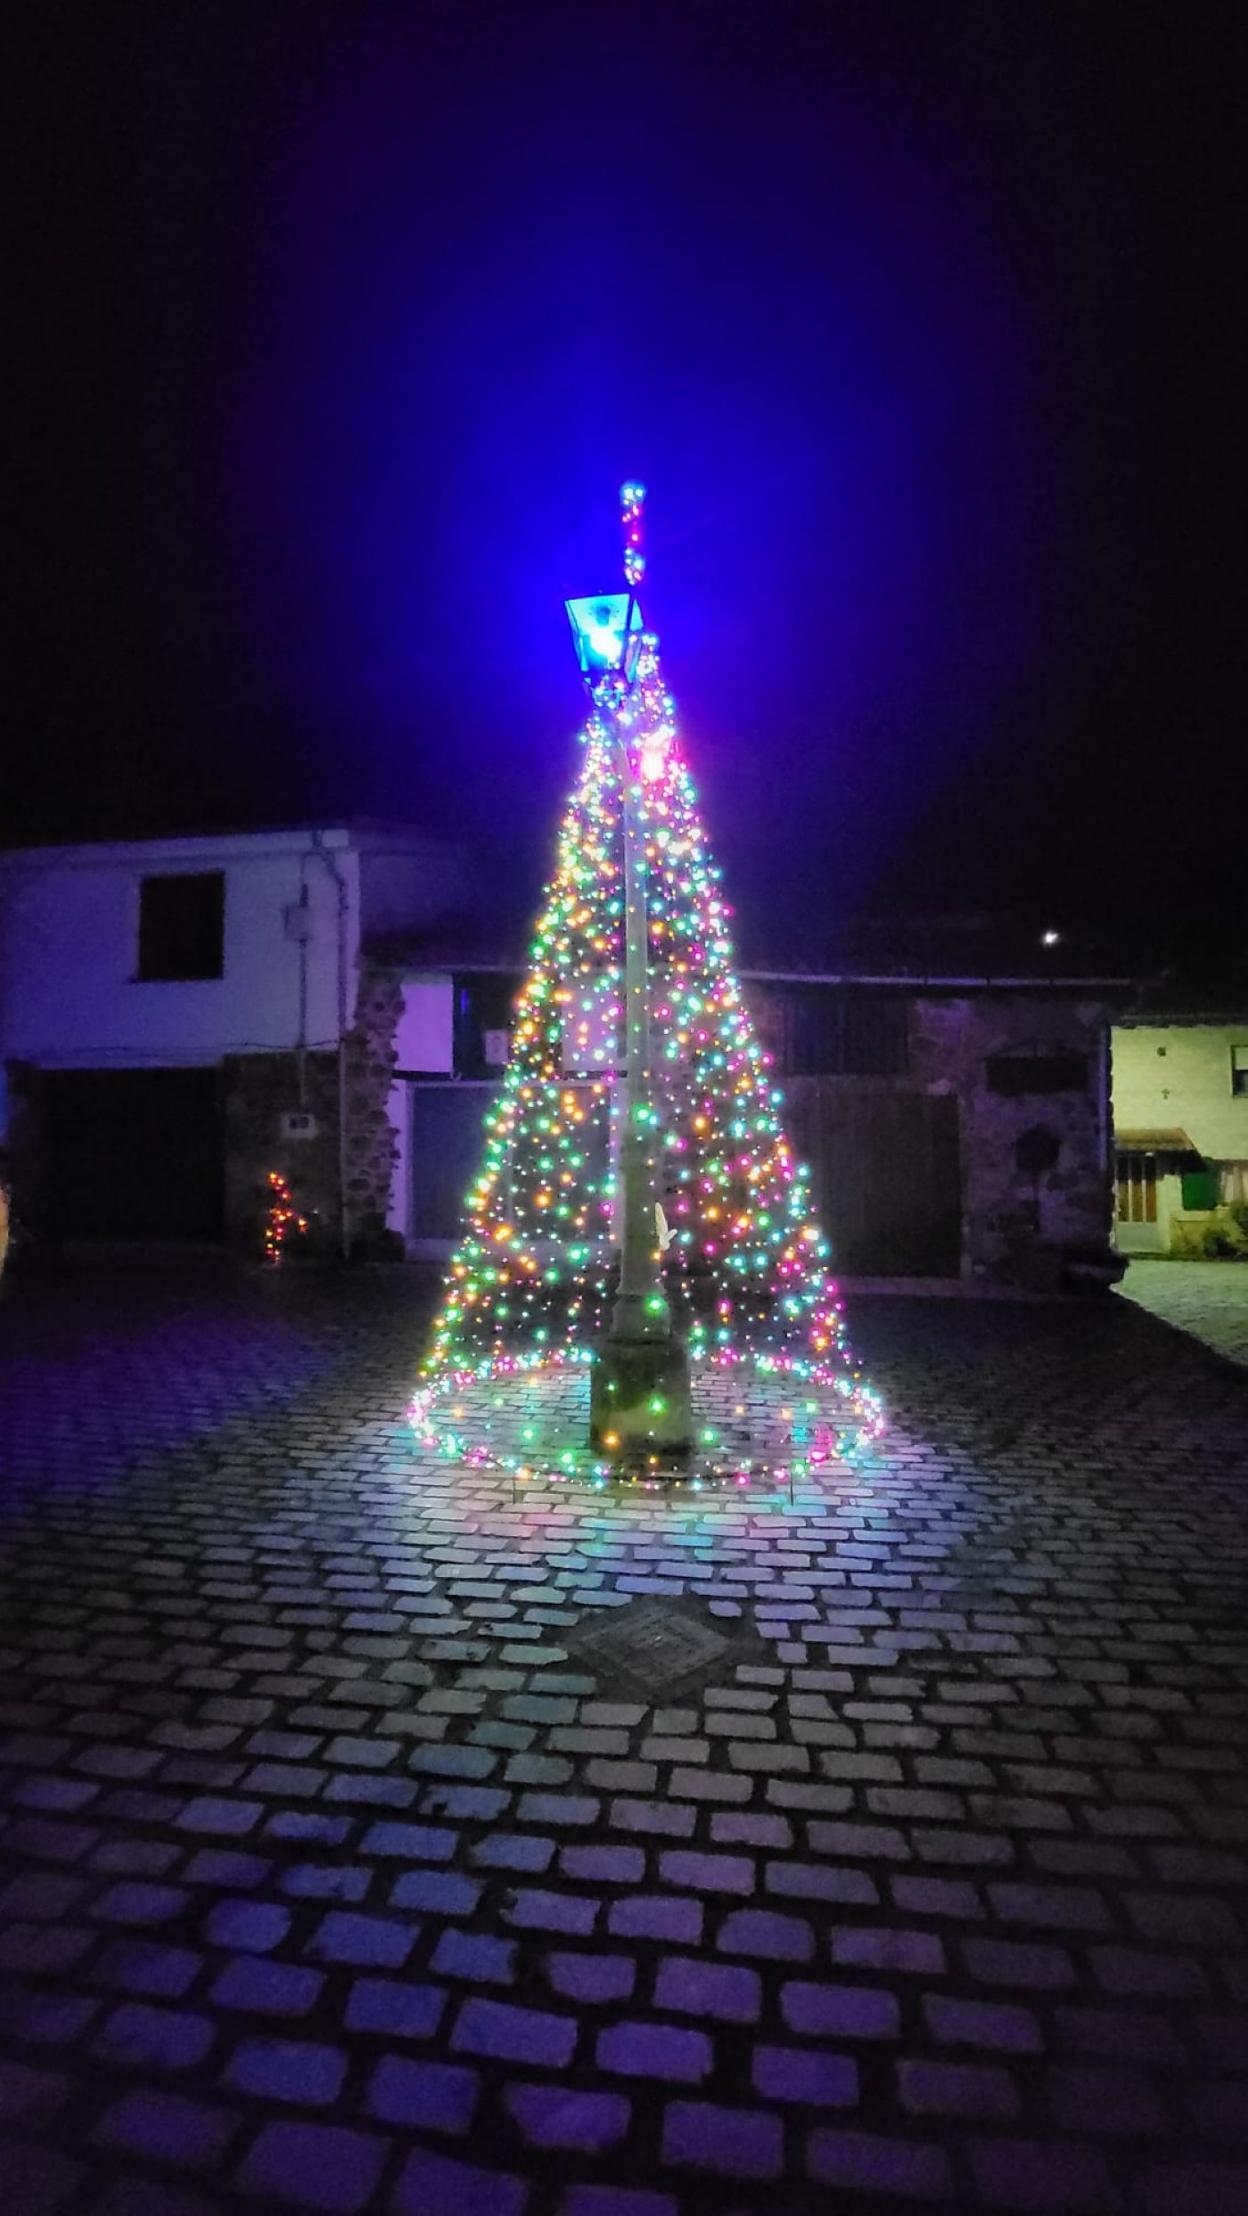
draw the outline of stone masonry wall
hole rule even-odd
[[[226,1227],[231,1244],[257,1249],[261,1224],[268,1206],[267,1174],[275,1169],[287,1178],[295,1206],[312,1220],[310,1243],[316,1251],[336,1252],[339,1241],[339,1204],[337,1055],[331,1051],[306,1055],[302,1098],[296,1052],[253,1053],[225,1058],[226,1170]],[[279,1121],[285,1112],[306,1109],[317,1121],[313,1138],[283,1139]]]
[[[367,1252],[384,1251],[390,1239],[386,1225],[390,1188],[397,1149],[396,1135],[387,1115],[387,1102],[397,1060],[394,1042],[403,1007],[402,978],[365,967],[359,979],[354,1024],[347,1037],[347,1122],[349,1153],[347,1186],[352,1243]]]
[[[226,1059],[226,1201],[228,1234],[235,1244],[254,1246],[267,1204],[267,1172],[275,1169],[288,1178],[295,1206],[314,1219],[310,1245],[319,1253],[334,1254],[341,1250],[338,1125],[339,1121],[338,1061],[335,1053],[308,1053],[301,1096],[296,1052],[237,1055]],[[383,1253],[387,1248],[386,1215],[396,1140],[385,1111],[395,1060],[393,1040],[403,1000],[399,980],[367,970],[360,977],[355,1021],[346,1038],[346,1106],[348,1237],[353,1254]],[[283,1113],[304,1108],[316,1118],[316,1134],[310,1138],[283,1138],[279,1127]]]
[[[1057,1276],[1056,1253],[1062,1246],[1108,1247],[1112,1204],[1105,1146],[1103,1090],[1103,1041],[1109,1014],[1101,1002],[1044,999],[1028,994],[986,994],[916,1001],[913,1013],[914,1076],[933,1090],[956,1090],[960,1106],[963,1197],[963,1270],[969,1276],[1041,1285]],[[1087,1056],[1089,1081],[1083,1089],[1003,1094],[989,1088],[987,1064],[990,1057],[1075,1054]],[[1049,1133],[1058,1150],[1052,1167],[1035,1174],[1019,1164],[1016,1150],[1025,1133]]]

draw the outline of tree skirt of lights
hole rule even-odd
[[[422,1389],[411,1406],[411,1422],[421,1444],[451,1462],[503,1471],[516,1482],[569,1483],[602,1489],[611,1484],[687,1485],[694,1490],[773,1484],[790,1486],[855,1462],[884,1427],[879,1402],[861,1381],[808,1379],[755,1360],[693,1369],[694,1445],[686,1456],[647,1452],[611,1453],[588,1445],[590,1356],[554,1361],[503,1360],[489,1370],[445,1375]]]

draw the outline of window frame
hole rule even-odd
[[[226,870],[222,868],[209,869],[190,868],[143,871],[138,875],[136,891],[135,967],[133,981],[139,983],[179,984],[221,982],[225,975]],[[158,950],[151,942],[160,928],[149,912],[145,934],[145,898],[149,887],[188,883],[219,887],[213,931],[216,968],[175,966],[171,957],[161,962]]]

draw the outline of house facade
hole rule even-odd
[[[23,851],[0,858],[0,1123],[19,1232],[40,1241],[201,1241],[256,1249],[276,1170],[322,1251],[438,1258],[449,1252],[482,1142],[482,1121],[503,1080],[522,962],[481,944],[488,922],[472,913],[472,874],[460,853],[391,825],[346,825]],[[1107,1253],[1115,1190],[1108,1034],[1134,996],[1130,982],[1004,939],[989,926],[920,921],[858,930],[800,960],[746,952],[743,983],[842,1276],[1057,1287],[1076,1257]],[[619,1041],[600,1041],[598,1070],[616,1067]]]
[[[1108,1035],[1115,1012],[1133,997],[1130,981],[1027,963],[1016,948],[960,943],[939,947],[921,925],[908,945],[862,943],[830,953],[818,966],[744,968],[744,988],[758,1032],[772,1055],[797,1151],[811,1166],[815,1197],[842,1276],[961,1279],[969,1283],[1056,1288],[1077,1255],[1107,1254],[1113,1204]],[[411,1256],[447,1254],[482,1143],[482,1122],[504,1079],[511,1007],[524,971],[508,961],[435,962],[431,950],[379,944],[372,951],[376,975],[390,977],[400,1001],[390,1117],[400,1143],[388,1220]],[[612,1067],[615,1045],[603,1041],[601,1067]]]
[[[383,1237],[396,1140],[387,1120],[395,994],[367,973],[360,956],[369,934],[442,922],[460,906],[466,869],[457,852],[397,826],[335,824],[259,832],[27,849],[0,856],[0,1060],[5,1148],[18,1223],[36,1241],[143,1239],[249,1243],[256,1235],[270,1169],[284,1175],[326,1247],[364,1248]]]
[[[1112,1089],[1115,1135],[1115,1236],[1119,1250],[1129,1254],[1205,1254],[1248,1249],[1248,1025],[1248,1019],[1215,1021],[1148,1014],[1116,1024],[1112,1037]]]

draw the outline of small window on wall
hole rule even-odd
[[[1248,1096],[1248,1043],[1231,1046],[1231,1088],[1233,1095]]]
[[[223,973],[225,872],[149,875],[140,880],[138,979],[142,981],[181,981],[219,979]]]

